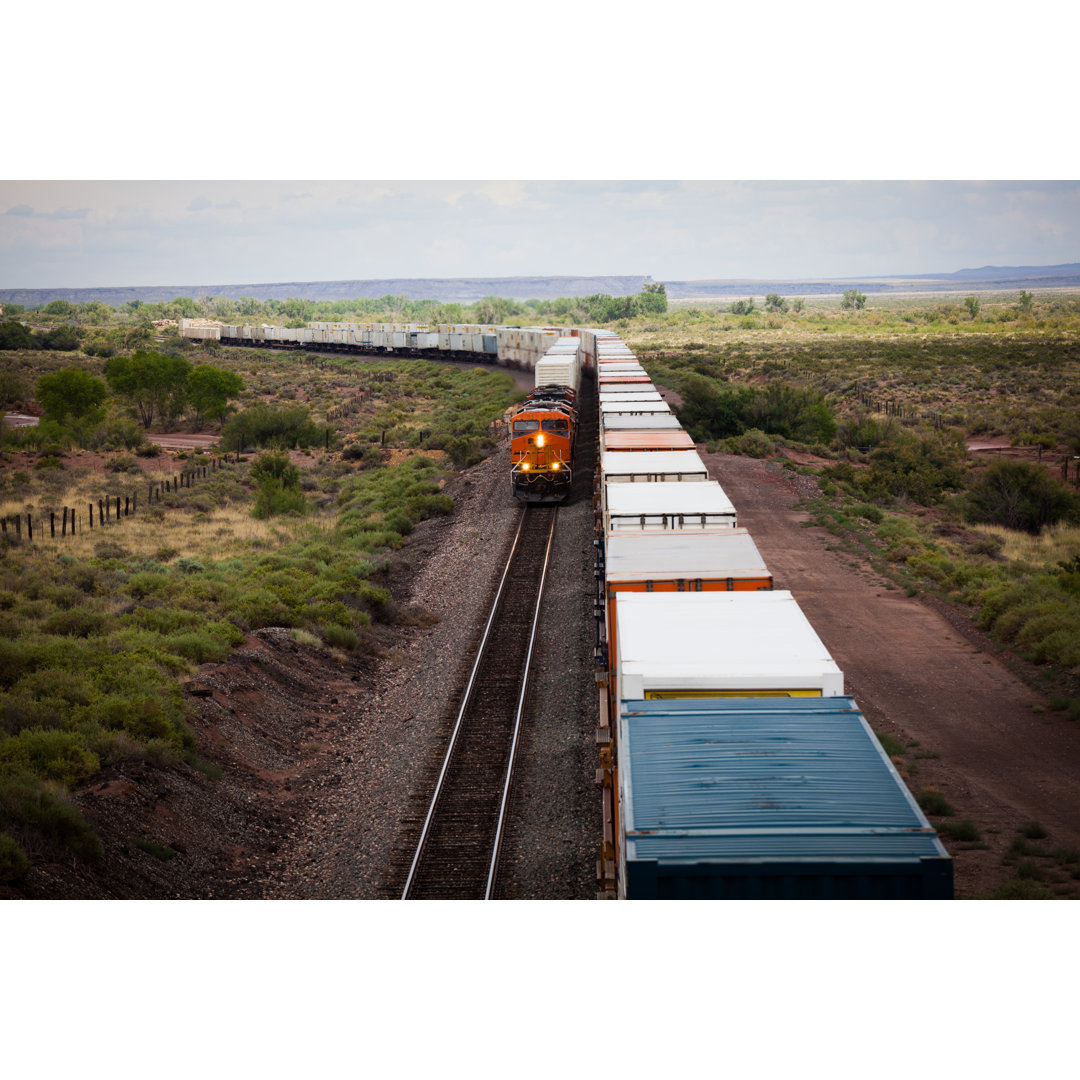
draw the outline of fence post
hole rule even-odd
[[[89,527],[91,531],[93,527],[93,503],[91,502],[87,505],[89,505],[89,512],[88,516],[89,520]]]
[[[33,531],[32,518],[30,513],[27,513],[27,523],[28,539],[31,543],[33,540]]]
[[[55,540],[55,515],[54,511],[50,511],[49,518],[50,516],[50,537]]]
[[[16,535],[17,539],[21,541],[21,516],[17,514],[15,516],[15,523]]]
[[[98,500],[99,521],[99,525],[103,527],[105,522],[105,511],[103,508],[103,504],[102,500]]]
[[[120,498],[118,495],[116,498],[116,514],[117,522],[119,523],[121,515],[120,506]]]

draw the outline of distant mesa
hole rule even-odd
[[[364,279],[309,282],[297,281],[259,284],[90,288],[18,289],[0,290],[0,301],[33,306],[59,299],[82,303],[97,301],[116,306],[136,300],[144,302],[166,302],[181,297],[223,297],[236,300],[245,297],[261,300],[297,298],[318,301],[382,297],[387,295],[404,296],[414,300],[434,300],[444,303],[472,303],[490,295],[521,300],[593,295],[599,293],[616,296],[640,293],[642,285],[654,279],[646,275],[626,276],[567,276],[545,277]]]
[[[635,294],[654,279],[646,275],[615,276],[537,276],[527,277],[373,279],[226,285],[164,286],[94,288],[0,289],[0,303],[15,303],[30,307],[60,299],[84,304],[95,300],[118,307],[132,301],[165,302],[181,297],[252,298],[258,300],[298,298],[318,301],[405,296],[410,299],[469,304],[489,295],[523,301],[603,294],[618,296]],[[931,274],[884,275],[873,277],[794,279],[712,279],[664,280],[668,297],[673,300],[759,296],[774,292],[787,296],[837,294],[856,286],[865,293],[881,294],[909,292],[955,291],[961,289],[1080,288],[1080,262],[1048,266],[991,266]]]

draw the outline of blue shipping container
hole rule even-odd
[[[630,899],[953,899],[953,862],[850,696],[825,698],[714,698],[626,702],[619,718],[618,745],[620,802],[620,895]]]

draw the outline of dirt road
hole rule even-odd
[[[703,454],[713,478],[720,481],[773,573],[776,587],[791,590],[845,675],[846,689],[856,698],[872,726],[910,745],[902,768],[913,794],[932,787],[942,792],[957,810],[953,820],[972,819],[983,833],[982,845],[945,843],[956,859],[957,897],[987,896],[1014,873],[1001,861],[1024,823],[1036,820],[1048,830],[1045,848],[1080,848],[1080,729],[1057,713],[1044,711],[1045,701],[962,632],[962,620],[945,616],[887,584],[865,564],[833,548],[834,540],[824,529],[803,527],[808,515],[795,510],[803,486],[814,481],[750,458]],[[1075,895],[1078,882],[1048,866],[1044,880],[1062,895]]]

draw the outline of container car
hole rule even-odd
[[[626,702],[618,718],[619,896],[628,899],[897,899],[953,899],[952,860],[851,697],[838,696],[824,699],[702,699]]]
[[[736,510],[718,482],[706,479],[695,482],[667,481],[626,483],[622,482],[604,483],[601,508],[603,533],[627,531],[646,532],[733,528],[737,525]]]
[[[789,591],[630,593],[620,596],[616,616],[616,659],[614,700],[695,697],[758,696],[781,697],[838,696],[844,693],[843,674]],[[623,485],[630,491],[637,485]]]

